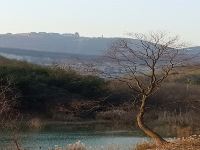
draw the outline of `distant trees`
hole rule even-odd
[[[153,139],[157,145],[165,144],[167,142],[159,134],[155,132],[147,126],[144,122],[144,116],[146,112],[146,106],[150,96],[154,94],[160,87],[165,79],[169,76],[171,72],[176,66],[180,65],[183,59],[184,59],[182,51],[183,45],[181,42],[180,44],[177,36],[171,37],[167,34],[159,32],[160,33],[138,34],[134,34],[136,35],[131,34],[131,36],[139,40],[139,42],[135,43],[130,39],[121,39],[114,43],[113,44],[107,55],[112,61],[115,65],[123,69],[123,75],[110,75],[110,77],[118,80],[127,84],[130,89],[138,94],[139,104],[139,110],[137,116],[137,123],[139,127],[145,134]]]

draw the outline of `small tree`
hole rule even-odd
[[[180,65],[184,57],[182,51],[183,45],[179,43],[178,36],[172,37],[164,33],[151,33],[147,34],[135,34],[134,37],[136,37],[137,41],[130,39],[121,39],[114,43],[113,44],[107,55],[111,60],[111,64],[114,65],[115,63],[115,67],[119,67],[122,72],[117,74],[111,74],[110,77],[126,83],[131,90],[138,93],[139,97],[139,105],[140,103],[139,111],[137,115],[137,123],[139,127],[143,132],[154,140],[157,145],[165,144],[166,142],[161,136],[149,128],[144,122],[144,115],[146,111],[146,105],[149,97],[157,91],[160,87],[163,82],[170,74],[174,67]]]
[[[1,123],[6,122],[11,116],[12,118],[13,111],[15,110],[17,103],[16,98],[17,100],[17,95],[15,91],[13,82],[11,80],[7,79],[0,79],[0,111]]]
[[[17,105],[18,91],[17,93],[14,84],[11,79],[0,79],[0,129],[3,128],[10,129],[12,133],[11,137],[15,145],[17,150],[19,150],[21,149],[19,144],[18,141],[18,134],[16,133],[18,129],[18,125],[17,124],[20,118],[20,114],[17,109]]]

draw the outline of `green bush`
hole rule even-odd
[[[74,71],[66,71],[58,69],[53,69],[49,68],[18,61],[5,59],[6,58],[0,58],[0,78],[4,79],[8,78],[12,78],[15,83],[16,87],[21,93],[20,104],[21,110],[28,112],[47,112],[49,107],[56,103],[63,102],[67,103],[74,95],[83,99],[90,99],[103,96],[106,92],[106,82],[102,79],[98,77],[94,76],[85,76],[81,75]]]

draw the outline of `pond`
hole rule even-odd
[[[53,123],[55,124],[49,124],[44,127],[40,129],[34,130],[28,130],[26,129],[18,133],[18,138],[20,143],[23,147],[24,149],[29,150],[46,150],[51,149],[55,147],[55,145],[58,145],[64,148],[67,144],[71,144],[76,142],[80,140],[83,143],[87,146],[96,147],[100,148],[103,146],[115,145],[116,146],[123,147],[124,150],[129,149],[129,148],[134,146],[136,143],[144,141],[145,138],[141,136],[139,131],[136,129],[118,129],[114,128],[108,124],[67,124],[61,123],[57,124]],[[4,132],[0,134],[0,147],[5,147],[11,144],[12,142],[10,135],[8,132]]]

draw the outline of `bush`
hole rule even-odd
[[[20,104],[20,108],[23,112],[34,113],[46,112],[47,113],[50,108],[54,107],[55,103],[65,103],[69,102],[71,98],[75,96],[84,99],[100,97],[106,94],[106,82],[102,79],[98,77],[94,76],[83,76],[72,70],[66,71],[58,69],[54,69],[37,65],[29,64],[29,63],[12,60],[9,60],[4,58],[0,58],[0,78],[5,79],[12,78],[14,82],[16,87],[21,93]]]

